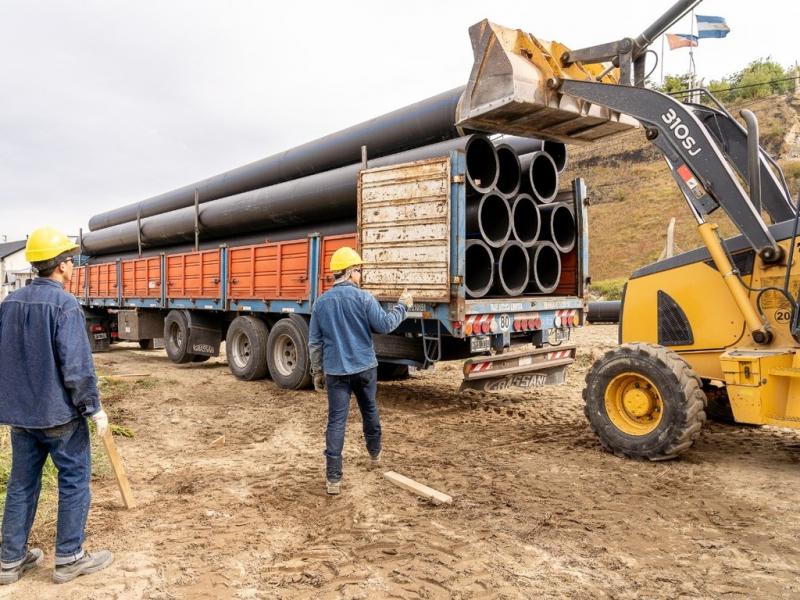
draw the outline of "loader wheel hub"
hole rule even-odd
[[[641,436],[646,435],[655,430],[661,420],[663,412],[663,401],[657,388],[648,378],[638,373],[627,372],[616,376],[608,385],[605,392],[605,407],[609,418],[618,429],[629,435]]]

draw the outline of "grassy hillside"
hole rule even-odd
[[[586,146],[570,146],[570,164],[565,175],[565,181],[580,176],[586,178],[591,203],[589,209],[590,231],[590,271],[594,282],[626,277],[636,268],[657,260],[664,247],[667,226],[671,217],[676,217],[675,240],[677,250],[688,250],[701,244],[695,223],[660,154],[644,137],[644,132],[640,129],[619,136],[608,141]],[[753,110],[759,118],[762,144],[782,165],[795,198],[800,186],[800,98],[777,96],[750,101],[728,108],[734,114],[744,107]],[[713,216],[725,234],[730,236],[735,230],[719,209]]]

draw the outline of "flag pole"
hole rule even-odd
[[[690,89],[695,89],[695,72],[696,70],[693,51],[694,45],[690,43],[689,50],[689,56],[690,62],[689,66],[690,74]],[[694,9],[691,9],[691,15],[690,34],[694,37],[694,31],[695,20]],[[688,99],[689,102],[694,102],[694,98],[695,92],[690,92]],[[694,41],[690,37],[690,42]]]
[[[661,40],[661,60],[660,81],[662,88],[664,84],[664,73],[665,51],[665,42],[666,34],[662,33]]]

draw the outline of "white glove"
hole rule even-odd
[[[106,433],[108,429],[109,423],[107,414],[102,408],[90,417],[95,424],[98,437],[103,437]]]
[[[411,309],[413,305],[413,296],[405,288],[399,298],[398,303],[406,307],[406,309]]]
[[[326,381],[324,373],[321,372],[314,374],[313,379],[314,390],[320,393],[325,392],[326,386]]]

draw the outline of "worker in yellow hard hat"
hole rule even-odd
[[[102,569],[112,562],[114,556],[105,549],[90,555],[83,547],[86,521],[90,504],[91,451],[87,418],[94,420],[98,434],[102,436],[108,428],[108,419],[101,405],[83,311],[75,297],[64,289],[73,275],[73,256],[78,247],[71,239],[53,227],[42,227],[29,235],[25,255],[39,274],[32,284],[10,294],[0,305],[0,423],[11,426],[12,463],[2,524],[2,547],[0,551],[0,584],[9,584],[42,562],[43,554],[39,548],[28,548],[28,540],[37,507],[43,465],[49,454],[58,471],[59,494],[53,579],[57,584]]]
[[[350,247],[341,247],[333,255],[329,264],[334,276],[334,287],[316,300],[312,310],[309,335],[310,357],[314,386],[317,391],[327,390],[328,404],[328,417],[326,433],[326,489],[329,494],[340,494],[343,461],[342,454],[351,393],[355,394],[362,417],[367,450],[373,465],[379,463],[381,452],[381,425],[376,400],[378,362],[372,340],[372,333],[387,334],[398,327],[413,304],[412,296],[405,290],[397,303],[390,311],[384,311],[374,297],[359,288],[363,262],[359,254]]]

